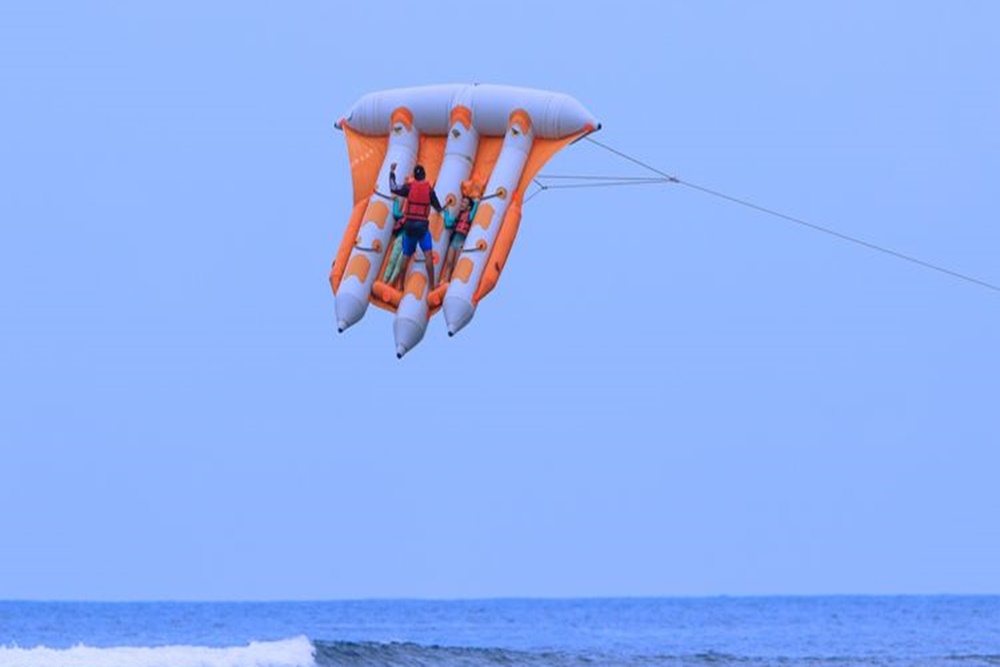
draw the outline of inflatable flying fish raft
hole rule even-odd
[[[496,85],[438,85],[373,92],[361,98],[335,125],[345,134],[353,182],[353,209],[328,279],[335,295],[337,327],[341,332],[362,319],[370,303],[394,313],[394,334],[398,358],[422,341],[430,317],[443,309],[448,335],[454,335],[470,322],[480,301],[496,286],[517,233],[525,190],[545,163],[563,147],[601,128],[596,119],[574,98],[555,92]],[[458,202],[464,193],[483,197],[450,281],[431,288],[425,262],[434,262],[434,276],[439,277],[450,239],[440,214],[432,211],[429,222],[434,247],[427,256],[418,249],[400,291],[381,280],[392,242],[393,218],[388,171],[394,162],[399,185],[418,163],[422,165],[443,207]]]

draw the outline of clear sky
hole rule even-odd
[[[434,83],[489,82],[558,90],[576,97],[603,122],[598,140],[687,180],[991,282],[1000,283],[997,179],[1000,174],[1000,4],[993,2],[614,2],[597,11],[551,3],[121,2],[12,1],[0,3],[0,450],[0,599],[325,599],[329,598],[874,593],[1000,593],[1000,421],[1000,293],[676,185],[547,192],[530,201],[503,277],[469,326],[450,340],[439,315],[421,345],[400,362],[394,356],[391,316],[377,308],[339,337],[327,275],[352,207],[346,146],[332,123],[367,91]],[[635,166],[584,141],[556,156],[547,173],[648,175]]]

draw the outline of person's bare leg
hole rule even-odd
[[[434,270],[433,251],[429,250],[424,253],[425,263],[425,267],[429,282],[428,293],[435,288],[435,275]]]
[[[456,252],[454,248],[449,247],[442,268],[442,283],[450,282],[452,273],[454,269]]]
[[[410,268],[414,255],[405,256],[403,263],[403,268],[399,272],[396,283],[394,285],[398,290],[403,291],[405,284],[405,280]]]

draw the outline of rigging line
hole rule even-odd
[[[664,178],[654,177],[620,176],[577,175],[558,175],[540,174],[535,178],[548,179],[571,180],[580,180],[584,181],[588,180],[599,181],[642,181],[663,182],[669,180]]]
[[[661,185],[667,183],[672,183],[672,181],[667,181],[664,179],[654,179],[656,180],[635,181],[613,182],[585,183],[549,185],[545,187],[546,190],[588,188],[611,187],[623,186],[646,185]]]
[[[709,188],[676,178],[591,138],[586,136],[586,140],[624,158],[670,179],[674,182],[702,192],[800,225],[894,257],[995,291],[1000,292],[1000,286],[920,259],[916,257],[813,223]]]
[[[747,201],[695,184],[684,181],[677,181],[681,184],[703,192],[756,210],[812,229],[915,264],[936,271],[1000,292],[1000,287],[991,283],[920,259],[916,257],[845,234]]]
[[[588,136],[584,138],[590,142],[631,162],[660,175],[672,182],[680,182],[677,178],[652,166],[611,147]]]
[[[533,184],[540,188],[522,201],[522,206],[527,204],[531,199],[545,191],[547,187],[538,182],[537,179],[532,179]]]
[[[537,178],[547,178],[543,174],[531,180],[540,189],[524,199],[525,204],[539,194],[547,190],[591,188],[639,185],[657,185],[675,182],[662,178],[638,178],[620,179],[616,177],[604,177],[596,176],[591,178],[596,180],[600,178],[600,182],[578,183],[547,185],[541,183]],[[579,177],[568,176],[555,178],[565,178],[570,179]]]

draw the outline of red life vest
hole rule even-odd
[[[469,215],[471,208],[460,212],[457,219],[456,218],[454,233],[467,235],[471,228],[471,222]]]
[[[404,215],[405,219],[428,220],[431,207],[431,193],[432,189],[430,185],[425,179],[421,181],[414,181],[410,183],[406,203]]]

